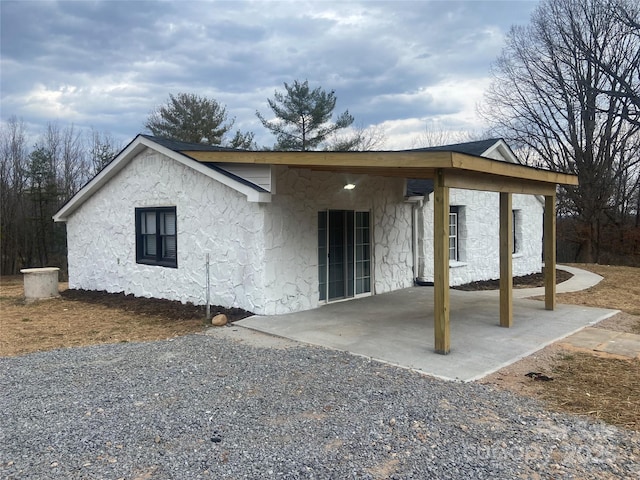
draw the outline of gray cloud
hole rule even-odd
[[[254,116],[256,109],[268,115],[266,100],[286,82],[308,79],[313,85],[335,90],[338,98],[337,113],[348,108],[361,126],[393,121],[415,126],[411,119],[442,118],[450,128],[469,128],[469,106],[479,93],[467,85],[484,83],[491,63],[500,52],[504,35],[513,23],[526,23],[537,2],[521,1],[502,2],[376,1],[344,2],[159,2],[129,1],[18,2],[2,0],[1,4],[1,76],[2,121],[14,114],[36,129],[52,120],[105,130],[127,141],[140,131],[150,110],[167,99],[169,93],[185,91],[213,97],[227,105],[229,113],[237,118],[237,127],[255,131],[259,142],[270,145],[273,141]],[[455,91],[456,81],[467,87]],[[446,84],[446,98],[441,94]]]

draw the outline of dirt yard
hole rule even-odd
[[[573,349],[559,344],[554,344],[483,379],[480,383],[491,384],[518,394],[537,398],[546,402],[551,409],[601,419],[612,424],[640,431],[640,361]],[[582,292],[558,294],[558,302],[563,303],[617,309],[623,312],[597,324],[597,327],[618,331],[640,334],[640,268],[578,264],[573,266],[594,272],[605,278],[598,285]],[[530,372],[539,372],[553,379],[552,381],[537,381],[525,375]]]
[[[68,290],[66,283],[61,283],[59,288],[61,297],[28,304],[23,300],[23,281],[21,276],[0,278],[0,356],[19,355],[39,351],[93,344],[159,340],[201,331],[205,328],[205,308],[178,302],[88,291]],[[225,313],[231,321],[246,317],[249,313],[239,309],[227,309],[212,306],[211,314]]]
[[[205,308],[160,300],[136,298],[119,294],[68,290],[65,283],[60,285],[61,297],[27,305],[23,299],[22,277],[2,277],[0,281],[0,356],[9,356],[54,349],[92,344],[159,340],[204,330]],[[481,382],[544,400],[551,409],[598,418],[623,427],[640,430],[640,360],[627,360],[578,351],[569,351],[556,343],[486,378]],[[640,268],[591,265],[574,265],[602,275],[605,279],[593,288],[582,292],[558,295],[558,302],[619,309],[624,312],[600,323],[599,327],[640,334]],[[537,286],[542,284],[540,276],[514,279],[514,286]],[[244,311],[212,308],[212,313],[226,313],[232,321],[250,314]],[[524,375],[530,372],[540,372],[554,379],[547,382],[534,380]],[[490,285],[477,285],[476,288],[490,288]],[[558,282],[567,278],[559,274]]]

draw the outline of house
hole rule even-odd
[[[190,144],[139,134],[121,153],[55,214],[54,221],[67,223],[69,288],[116,292],[205,304],[208,269],[211,304],[239,307],[260,314],[280,314],[313,308],[331,301],[381,293],[412,286],[417,276],[424,281],[434,276],[436,303],[436,351],[448,352],[448,259],[444,258],[445,241],[453,253],[452,239],[456,240],[456,258],[452,258],[452,278],[454,282],[495,276],[493,270],[482,271],[475,243],[487,241],[486,253],[497,251],[498,231],[470,227],[482,218],[500,218],[500,258],[486,259],[497,264],[501,278],[511,279],[511,222],[516,218],[516,244],[532,246],[520,251],[527,264],[522,273],[540,270],[541,211],[537,198],[514,199],[515,213],[511,209],[512,191],[544,195],[548,206],[546,220],[554,235],[547,235],[546,251],[555,253],[555,188],[558,183],[577,183],[575,177],[518,165],[505,143],[499,140],[482,150],[486,158],[448,148],[393,152],[253,152]],[[434,192],[407,192],[407,178],[434,179]],[[475,189],[499,192],[500,207],[491,199],[472,196]],[[555,284],[548,279],[548,308],[555,304]],[[505,319],[511,300],[509,283],[504,286]],[[453,220],[457,214],[457,237],[452,236]],[[455,188],[474,189],[458,197]],[[456,209],[449,211],[449,189]],[[480,231],[484,238],[470,238]]]
[[[478,281],[500,278],[499,261],[499,219],[497,213],[499,209],[499,193],[495,192],[451,188],[449,195],[450,210],[449,217],[449,246],[450,286]],[[512,206],[512,246],[513,276],[520,276],[540,272],[542,268],[542,243],[544,198],[533,195],[514,194]],[[432,284],[434,275],[433,264],[433,180],[410,179],[407,183],[407,198],[418,203],[414,213],[414,263],[417,283]],[[485,140],[420,149],[420,151],[452,151],[517,164],[518,159],[503,139],[489,139]]]

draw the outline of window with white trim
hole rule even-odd
[[[135,208],[136,232],[136,262],[143,264],[177,268],[177,240],[176,207],[154,207],[150,208]]]
[[[455,206],[451,206],[449,216],[449,261],[459,261],[459,215],[459,207]]]

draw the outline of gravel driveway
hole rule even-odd
[[[441,381],[345,353],[305,346],[260,346],[215,332],[156,342],[91,346],[0,359],[0,478],[165,479],[227,478],[232,479],[307,479],[447,478],[504,479],[541,477],[574,478],[639,478],[640,434],[546,411],[540,404],[480,385]]]

